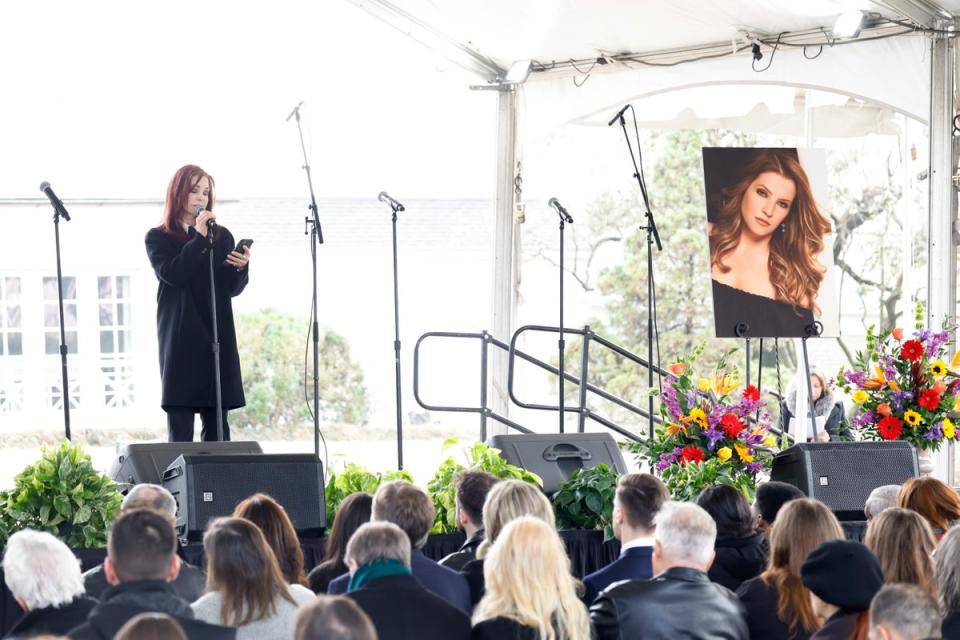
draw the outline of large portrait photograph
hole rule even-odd
[[[832,226],[828,212],[829,201],[825,158],[822,150],[787,148],[707,148],[703,149],[704,184],[706,193],[710,275],[717,337],[801,337],[818,333],[823,336],[838,336],[838,317],[833,265]]]

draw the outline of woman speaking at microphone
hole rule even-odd
[[[224,440],[230,440],[226,412],[245,405],[231,299],[242,292],[248,282],[249,246],[236,252],[233,237],[227,229],[214,223],[214,179],[197,165],[185,165],[176,172],[168,186],[161,225],[148,231],[145,241],[148,256],[159,282],[157,298],[157,326],[162,392],[161,405],[167,415],[169,441],[193,441],[195,414],[201,415],[203,441],[217,441],[216,391],[212,346],[213,341],[209,265],[209,250],[212,242],[222,398]]]

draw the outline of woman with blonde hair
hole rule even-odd
[[[843,530],[833,513],[819,501],[802,497],[786,503],[778,513],[770,535],[770,560],[767,569],[759,576],[746,582],[738,589],[737,594],[746,609],[750,637],[754,639],[787,640],[806,640],[819,628],[822,623],[813,612],[809,590],[802,584],[800,568],[810,552],[824,542],[846,539]]]
[[[939,594],[934,572],[933,559],[932,555],[936,547],[933,532],[926,520],[916,512],[901,508],[888,508],[870,521],[865,539],[866,546],[878,557],[883,572],[885,584],[903,583],[916,585],[934,597]]]
[[[467,563],[461,571],[470,586],[471,603],[475,606],[484,594],[484,560],[491,546],[508,523],[521,516],[529,515],[540,519],[555,529],[555,518],[551,503],[538,486],[519,480],[508,480],[497,483],[490,491],[485,501],[482,514],[485,531],[485,539],[477,549],[476,559]]]
[[[739,179],[711,196],[710,224],[708,228],[717,336],[734,337],[737,323],[748,322],[751,336],[804,336],[806,327],[814,322],[814,312],[818,312],[817,295],[827,269],[817,260],[825,247],[824,236],[831,232],[831,223],[818,207],[806,173],[800,163],[796,149],[753,149],[750,159],[739,173]]]
[[[931,476],[908,479],[902,486],[898,498],[899,506],[917,512],[927,520],[931,526],[935,537],[938,542],[949,529],[960,520],[960,495],[950,486]]]
[[[521,516],[508,523],[488,551],[484,568],[486,580],[486,593],[477,606],[473,619],[473,640],[589,640],[591,631],[590,622],[585,605],[578,599],[576,581],[570,574],[570,562],[563,544],[553,527],[541,519],[530,516]]]

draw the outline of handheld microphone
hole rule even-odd
[[[405,207],[400,203],[391,197],[385,192],[381,192],[378,196],[378,200],[385,203],[389,204],[395,211],[405,211]]]
[[[44,181],[40,184],[40,191],[46,195],[54,207],[56,212],[67,221],[71,220],[70,216],[63,204],[53,191],[49,182]]]
[[[562,220],[568,223],[572,223],[574,222],[572,217],[563,206],[562,206],[555,196],[548,201],[548,206],[554,208],[561,217]]]
[[[204,210],[203,205],[196,205],[195,210],[195,217],[199,217]],[[216,225],[216,221],[211,219],[207,221],[207,225],[208,229],[213,229]]]
[[[296,115],[297,115],[300,108],[303,104],[305,102],[301,101],[293,108],[293,109],[286,119],[285,121],[287,122]]]
[[[617,120],[621,119],[626,110],[630,107],[630,104],[626,104],[608,123],[608,126],[612,126]]]

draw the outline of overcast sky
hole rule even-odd
[[[180,164],[198,163],[215,176],[220,197],[307,195],[296,123],[283,121],[296,103],[303,99],[304,129],[318,196],[374,196],[384,189],[399,197],[492,197],[495,174],[495,94],[468,90],[478,80],[345,0],[248,2],[186,2],[179,0],[156,3],[106,1],[76,2],[38,0],[0,3],[0,148],[0,197],[38,197],[38,184],[47,179],[61,197],[161,197],[171,175]]]

